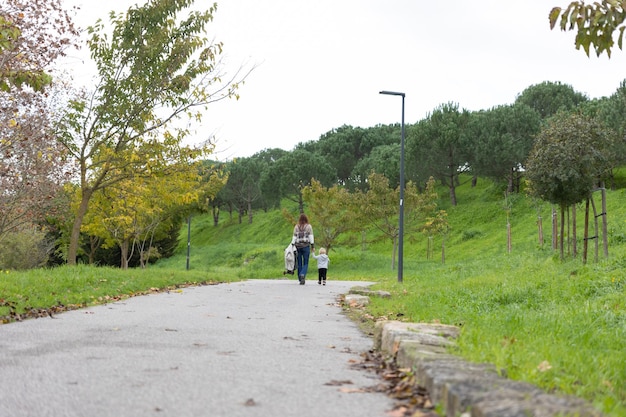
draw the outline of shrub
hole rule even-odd
[[[23,270],[41,267],[45,265],[51,252],[54,248],[53,244],[46,238],[45,232],[33,227],[13,233],[7,233],[0,242],[0,270]]]

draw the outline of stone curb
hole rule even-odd
[[[575,397],[549,394],[529,383],[515,381],[502,377],[494,365],[471,363],[449,353],[448,348],[454,345],[459,333],[459,327],[449,325],[425,323],[409,323],[397,321],[381,321],[376,324],[374,334],[374,349],[392,357],[398,367],[412,370],[415,374],[415,382],[428,391],[432,402],[443,407],[446,417],[589,417],[603,417],[602,413],[583,400]],[[353,287],[343,300],[350,307],[364,306],[369,304],[369,296],[389,298],[391,293],[383,291],[373,291],[365,287]]]
[[[531,384],[510,380],[501,376],[493,365],[470,363],[448,353],[447,348],[454,344],[459,332],[458,327],[439,324],[409,323],[394,321],[384,321],[376,324],[374,339],[374,348],[395,358],[396,365],[401,368],[411,369],[415,374],[416,383],[425,388],[429,393],[434,404],[439,404],[445,409],[446,417],[545,417],[560,416],[599,417],[603,415],[588,403],[575,397],[548,394]]]

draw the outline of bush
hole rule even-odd
[[[45,265],[54,246],[46,237],[45,232],[33,227],[14,233],[7,233],[0,242],[0,270],[23,270],[41,267]]]

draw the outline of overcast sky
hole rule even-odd
[[[553,6],[566,6],[570,0],[525,0],[521,2],[506,0],[385,0],[264,0],[220,0],[207,36],[224,43],[226,71],[232,74],[240,68],[256,66],[240,90],[240,99],[212,104],[202,120],[199,137],[216,136],[218,146],[216,157],[223,160],[247,156],[266,148],[292,149],[297,143],[316,140],[323,134],[344,124],[363,127],[401,122],[401,98],[378,95],[381,89],[406,93],[405,123],[411,124],[421,120],[442,103],[453,102],[468,110],[479,110],[510,103],[528,86],[546,81],[561,81],[592,98],[611,95],[626,77],[626,53],[616,49],[611,59],[586,55],[574,48],[574,33],[549,30],[548,15]],[[78,5],[82,7],[75,21],[83,27],[93,24],[98,17],[107,18],[109,10],[124,11],[138,0],[63,0],[68,5]],[[81,57],[71,65],[77,81],[88,83],[90,67]],[[207,0],[195,0],[196,7],[214,3]]]

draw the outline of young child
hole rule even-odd
[[[319,255],[316,255],[314,250],[312,256],[317,260],[318,268],[318,284],[326,285],[327,273],[328,267],[330,262],[329,258],[326,254],[326,248],[319,248]]]

